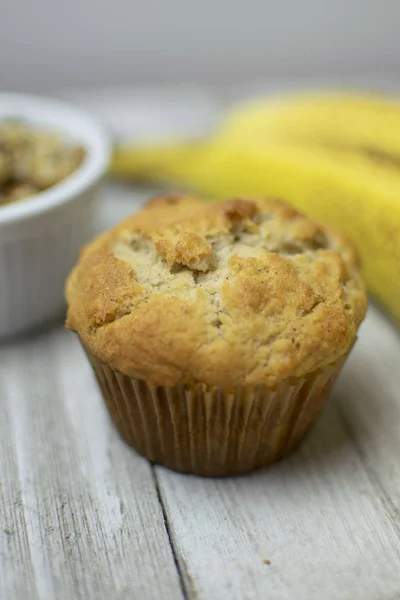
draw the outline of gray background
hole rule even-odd
[[[260,0],[204,0],[198,3],[186,0],[69,0],[2,0],[0,16],[0,87],[36,91],[44,88],[114,84],[135,84],[191,81],[196,82],[226,83],[272,77],[363,74],[392,76],[400,72],[400,0],[394,0],[283,0],[271,2]]]

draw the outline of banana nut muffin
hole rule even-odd
[[[300,442],[318,414],[331,384],[351,349],[366,311],[366,295],[359,273],[355,251],[347,241],[277,200],[232,200],[211,204],[187,197],[169,196],[151,200],[145,208],[87,246],[70,276],[66,288],[68,306],[67,327],[77,332],[92,364],[112,418],[123,437],[149,459],[181,471],[210,475],[226,475],[258,468],[288,453]]]

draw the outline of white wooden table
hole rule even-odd
[[[265,470],[248,476],[222,480],[204,479],[176,474],[148,463],[123,442],[112,427],[90,369],[73,334],[64,330],[60,323],[28,338],[0,345],[0,600],[293,600],[400,600],[400,333],[375,307],[371,307],[357,344],[321,419],[300,449],[289,458]],[[120,185],[106,189],[103,220],[109,225],[137,208],[146,194]]]

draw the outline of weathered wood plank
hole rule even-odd
[[[18,600],[49,600],[143,598],[176,600],[182,597],[179,579],[165,527],[151,466],[122,443],[110,425],[85,358],[73,335],[58,328],[37,338],[0,348],[0,430],[1,466],[0,553],[1,561],[0,598]]]
[[[157,467],[160,490],[169,520],[173,542],[190,597],[211,600],[228,597],[232,600],[275,599],[390,600],[400,597],[400,544],[397,505],[400,487],[399,446],[400,388],[400,339],[372,308],[357,346],[326,411],[309,438],[295,455],[267,470],[243,478],[224,480],[208,480],[171,474]],[[271,560],[271,564],[264,564],[263,559]]]
[[[350,435],[353,439],[362,461],[376,487],[380,488],[382,497],[393,515],[394,523],[400,534],[400,376],[400,331],[376,309],[371,309],[371,316],[364,324],[362,330],[362,342],[351,360],[351,369],[347,369],[338,383],[337,390],[338,403],[341,417]],[[347,401],[348,396],[354,397],[352,402]]]

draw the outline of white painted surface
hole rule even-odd
[[[182,598],[201,600],[289,600],[395,600],[400,597],[400,434],[400,333],[372,306],[355,349],[317,426],[296,455],[264,471],[236,479],[208,480],[175,474],[158,467],[154,468],[121,441],[109,421],[87,362],[73,335],[57,325],[38,335],[0,346],[0,598],[6,600],[178,600]],[[147,193],[115,186],[108,190],[103,217],[110,224],[136,209]]]
[[[70,0],[66,2],[12,0],[2,4],[0,28],[0,87],[28,90],[76,85],[135,84],[144,82],[197,81],[223,83],[252,78],[288,75],[339,74],[362,71],[370,74],[399,71],[400,39],[398,33],[400,18],[400,3],[396,0],[337,0],[333,2],[317,0],[281,0],[277,2],[254,0],[243,2],[227,0],[192,2],[185,0],[113,0]]]
[[[182,598],[180,587],[157,493],[151,466],[124,446],[110,426],[100,402],[96,387],[85,359],[72,336],[58,327],[40,337],[1,348],[0,391],[1,454],[0,541],[1,557],[0,598],[7,600],[65,599]]]

